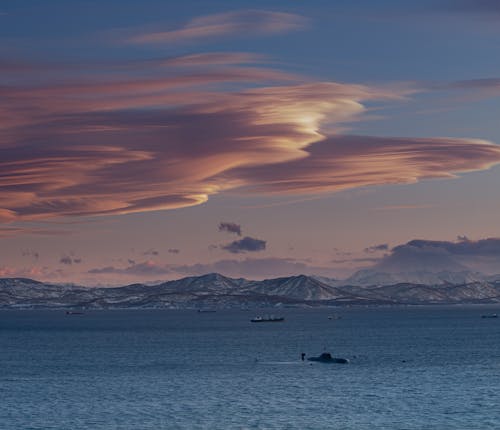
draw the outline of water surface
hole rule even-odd
[[[335,310],[313,310],[287,309],[274,313],[286,316],[283,323],[249,323],[257,313],[237,310],[199,313],[193,311],[151,310],[95,311],[69,316],[59,311],[0,311],[0,429],[93,429],[324,429],[475,429],[500,428],[500,319],[481,319],[480,314],[500,312],[498,307],[405,307],[399,308],[354,308]],[[352,361],[347,365],[300,362],[300,352],[317,356],[325,350]],[[333,313],[341,315],[341,319],[327,319]]]

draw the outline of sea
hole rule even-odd
[[[200,313],[193,310],[88,310],[82,315],[66,315],[65,311],[31,310],[0,311],[0,430],[215,429],[419,429],[500,429],[500,318],[480,318],[484,314],[500,313],[500,307],[467,306],[429,307],[360,307],[329,309],[273,309],[272,314],[286,318],[283,322],[250,323],[252,317],[269,314],[269,310],[220,310]],[[349,359],[349,365],[301,361],[301,353],[315,357],[323,352]]]

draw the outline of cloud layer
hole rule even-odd
[[[375,270],[392,273],[405,272],[438,272],[445,271],[458,272],[466,270],[476,270],[491,274],[500,273],[500,238],[490,238],[474,241],[461,236],[456,242],[427,240],[413,240],[393,248],[390,253],[374,266]]]
[[[51,73],[39,73],[47,65],[25,64],[12,76],[10,68],[0,69],[0,79],[6,74],[5,84],[0,89],[0,223],[61,216],[107,215],[169,209],[201,204],[214,194],[236,189],[241,193],[317,194],[370,185],[412,183],[424,178],[449,178],[458,173],[487,168],[500,162],[500,147],[485,140],[448,138],[392,138],[344,135],[348,126],[361,119],[368,103],[386,103],[404,98],[416,90],[410,88],[315,81],[259,65],[259,56],[243,53],[205,53],[171,58],[122,63],[89,63],[79,68],[61,65],[50,65]],[[248,27],[250,33],[273,33],[292,29],[304,24],[298,16],[274,12],[247,11],[197,18],[181,29],[143,38],[173,40],[223,34]]]
[[[90,275],[108,276],[112,279],[117,276],[126,278],[132,276],[139,280],[156,280],[160,278],[176,279],[184,276],[199,275],[215,272],[235,278],[242,277],[253,279],[273,278],[281,276],[287,276],[303,274],[311,274],[327,276],[333,276],[335,271],[327,267],[313,266],[297,260],[286,258],[270,257],[266,258],[225,259],[206,264],[178,265],[164,264],[148,261],[131,264],[123,268],[111,266],[100,268],[95,268],[88,271]]]

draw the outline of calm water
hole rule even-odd
[[[0,429],[248,429],[500,429],[500,319],[480,319],[482,313],[500,313],[499,308],[456,307],[446,308],[348,309],[337,311],[343,319],[329,320],[330,310],[283,310],[284,323],[252,324],[248,320],[256,314],[243,311],[221,311],[201,314],[191,311],[96,311],[70,317],[59,311],[0,311]],[[301,351],[313,356],[326,349],[338,356],[351,358],[350,365],[300,363]]]

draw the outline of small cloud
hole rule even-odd
[[[232,253],[257,252],[262,251],[266,249],[266,241],[249,237],[247,236],[240,240],[234,241],[228,244],[221,247],[223,249]]]
[[[59,261],[61,264],[70,265],[74,262],[73,261],[71,257],[67,256],[62,256]]]
[[[74,257],[73,253],[70,253],[70,255],[64,255],[64,256],[60,258],[59,262],[62,264],[66,265],[79,264],[82,262],[82,259],[77,257]]]
[[[134,265],[136,264],[135,260],[129,259],[127,261],[129,265]]]
[[[225,231],[231,233],[238,234],[236,235],[241,236],[242,232],[241,225],[231,222],[221,222],[218,227],[219,232],[220,231]]]
[[[35,259],[38,260],[40,255],[39,254],[37,251],[31,249],[27,249],[22,251],[22,256],[25,257],[30,257]]]
[[[156,250],[154,249],[150,249],[146,251],[142,254],[145,255],[158,256],[159,254],[160,253]]]
[[[170,248],[169,250],[168,248],[168,253],[175,254],[179,254],[180,252],[180,250],[176,248]]]
[[[389,245],[387,244],[378,244],[380,245],[376,245],[369,247],[365,248],[364,251],[366,253],[373,253],[381,251],[388,251],[389,249]]]

